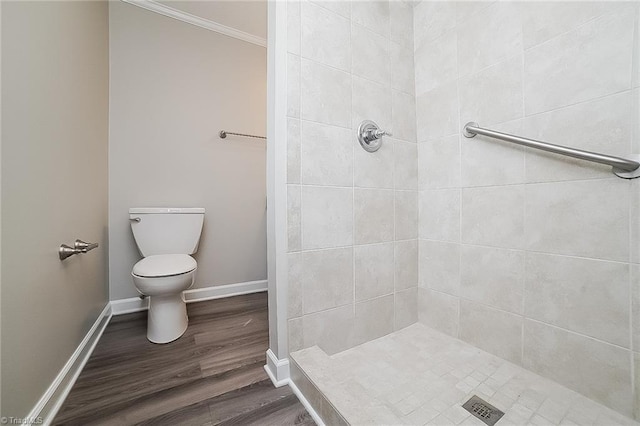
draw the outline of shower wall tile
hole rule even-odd
[[[632,302],[631,309],[631,326],[632,332],[631,336],[632,342],[632,349],[636,352],[640,352],[640,265],[636,264],[630,264],[630,276],[631,298]]]
[[[457,81],[442,85],[437,88],[418,96],[416,100],[416,114],[419,118],[417,121],[417,137],[420,142],[455,134],[460,132],[457,88]]]
[[[418,240],[408,240],[395,242],[395,290],[398,291],[407,289],[417,287],[418,283],[418,255],[419,251]]]
[[[471,138],[460,136],[461,152],[461,174],[463,187],[490,186],[525,183],[525,149],[521,146],[480,135]],[[496,125],[490,127],[499,131],[517,135],[522,134],[522,119]]]
[[[381,337],[394,331],[394,294],[381,297],[361,302],[355,304],[355,324],[354,331],[355,343],[359,344]]]
[[[460,242],[460,217],[461,195],[459,189],[438,189],[436,190],[426,190],[420,192],[419,209],[419,236],[423,239],[430,239],[443,241]]]
[[[417,144],[395,140],[387,139],[384,143],[394,143],[394,172],[395,189],[410,190],[418,190],[418,180],[417,161],[418,157]]]
[[[302,316],[304,312],[303,307],[303,300],[302,279],[304,274],[303,261],[303,257],[302,253],[299,252],[295,253],[289,253],[287,256],[288,280],[289,284],[287,293],[288,299],[288,318],[294,318]]]
[[[467,299],[505,311],[521,315],[523,311],[524,277],[525,254],[523,251],[463,245],[461,249],[460,263],[461,267],[460,278],[460,295]]]
[[[395,297],[395,313],[394,330],[399,330],[412,324],[416,323],[418,319],[417,312],[418,288],[412,288],[410,289],[396,292]]]
[[[301,47],[301,53],[303,57],[346,71],[350,71],[351,61],[351,46],[343,41],[350,38],[350,20],[310,2],[301,2],[301,28],[302,32]]]
[[[459,311],[459,301],[458,297],[451,296],[446,294],[422,288],[418,288],[418,317],[420,322],[439,331],[454,337],[458,337]]]
[[[630,210],[630,261],[636,264],[640,263],[640,180],[636,179],[630,182],[630,201],[631,205]]]
[[[492,0],[484,1],[478,0],[480,1],[459,1],[455,3],[456,7],[455,14],[455,21],[459,27],[465,27],[467,19],[477,19],[477,14],[481,11],[494,4],[497,0]]]
[[[353,23],[360,25],[385,37],[388,38],[390,34],[390,7],[388,1],[374,1],[370,2],[351,2],[351,17]]]
[[[458,26],[458,71],[460,76],[472,74],[521,52],[522,48],[522,36],[520,11],[516,2],[496,2],[475,13],[472,19],[465,20],[463,25]]]
[[[293,352],[304,348],[304,341],[303,322],[302,318],[294,318],[287,321],[288,333],[288,338],[289,352]]]
[[[476,122],[485,127],[523,117],[522,64],[522,55],[515,55],[509,59],[489,67],[469,77],[463,78],[459,82],[460,98],[460,121],[462,125],[471,121]]]
[[[301,143],[301,176],[303,184],[322,185],[349,186],[353,184],[353,155],[352,132],[347,129],[302,120]]]
[[[392,80],[391,85],[392,89],[400,91],[414,96],[415,88],[414,55],[412,45],[390,42],[391,68],[391,74]]]
[[[525,188],[521,185],[475,188],[463,188],[462,193],[462,208],[461,219],[462,239],[463,243],[516,249],[523,248],[524,232],[524,200]]]
[[[522,316],[517,315],[465,300],[460,300],[460,311],[459,338],[481,349],[517,364],[521,364],[521,354]]]
[[[390,243],[354,246],[355,272],[355,300],[358,302],[393,293],[394,291],[394,243]]]
[[[612,14],[603,16],[587,23],[573,31],[534,47],[525,52],[525,109],[528,114],[541,112],[625,90],[630,88],[632,56],[628,54],[633,47],[634,16],[627,14]]]
[[[414,6],[414,47],[416,51],[421,47],[423,43],[434,40],[441,36],[456,25],[456,3],[452,2],[424,1]]]
[[[526,267],[526,317],[583,334],[621,346],[629,348],[629,298],[629,265],[622,263],[568,257],[535,253],[528,253]]]
[[[392,129],[392,92],[389,87],[366,79],[353,76],[352,116],[352,130],[350,134],[350,140],[355,140],[354,132],[363,120],[372,120],[383,129]],[[372,99],[377,100],[372,103]]]
[[[287,183],[293,184],[300,183],[301,179],[301,125],[299,119],[289,118],[287,120]]]
[[[310,0],[311,2],[323,7],[336,13],[348,19],[352,18],[351,17],[351,6],[350,1],[346,0],[335,0],[337,1],[329,0]]]
[[[362,189],[356,188],[354,195],[354,228],[355,244],[366,244],[393,241],[394,237],[394,192],[390,190],[366,189]]]
[[[418,144],[418,189],[422,190],[444,188],[452,188],[460,186],[460,140],[459,135],[453,135],[447,137],[435,139],[422,143]]]
[[[395,191],[395,208],[394,212],[395,228],[395,239],[397,240],[418,239],[418,191]]]
[[[359,143],[353,135],[353,130],[350,134],[350,138],[354,151],[354,184],[356,187],[393,189],[394,185],[394,152],[392,143],[383,143],[378,151],[372,154],[362,149]]]
[[[413,45],[414,34],[413,29],[413,5],[407,3],[402,1],[390,1],[389,6],[390,40],[394,42],[403,45],[412,47]]]
[[[301,250],[302,244],[301,213],[301,187],[298,185],[287,185],[287,217],[288,251],[291,252]]]
[[[582,181],[534,184],[527,186],[525,213],[525,231],[527,248],[534,251],[620,261],[629,261],[629,190],[628,182],[622,181],[615,177],[604,180]]]
[[[414,58],[415,64],[415,91],[416,95],[421,95],[439,86],[456,78],[458,73],[457,64],[457,31],[450,31],[433,40],[422,43],[420,47],[416,49]]]
[[[305,314],[316,312],[348,304],[353,303],[354,274],[353,267],[353,248],[334,249],[303,252],[303,268],[302,283],[304,296],[303,305]]]
[[[300,117],[301,102],[301,60],[299,56],[291,54],[287,54],[287,116],[298,118]]]
[[[313,187],[304,186],[302,190],[302,248],[306,250],[313,249],[353,245],[353,189],[347,188]]]
[[[524,341],[523,366],[535,372],[558,382],[614,409],[628,416],[632,415],[631,356],[627,350],[561,329],[530,320],[524,320]]]
[[[415,100],[414,96],[398,91],[392,91],[392,127],[393,137],[400,140],[411,142],[416,142],[416,113]]]
[[[302,59],[301,64],[301,118],[307,120],[349,128],[351,124],[351,77],[348,73],[307,60]]]
[[[352,25],[351,29],[352,63],[351,71],[355,75],[375,81],[386,86],[390,86],[391,78],[391,69],[390,62],[381,58],[390,58],[390,43],[389,39],[377,33],[358,25]]]
[[[354,308],[353,303],[336,308],[303,316],[303,347],[305,348],[317,345],[330,355],[344,350],[354,346],[355,341],[354,336],[354,325],[355,321]]]
[[[527,117],[523,122],[522,134],[534,139],[541,140],[595,152],[601,152],[623,157],[634,151],[631,148],[634,120],[638,115],[634,116],[633,99],[631,91],[617,94],[552,111]],[[528,149],[526,156],[526,176],[528,182],[536,182],[598,178],[609,178],[611,174],[611,167],[537,150]]]
[[[294,0],[289,0],[287,3],[287,49],[289,53],[300,55],[301,46],[301,15],[300,6],[301,2]]]
[[[460,295],[460,254],[461,248],[460,244],[426,240],[421,240],[419,248],[419,284],[421,288],[436,290],[454,296]]]

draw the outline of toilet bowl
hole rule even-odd
[[[195,259],[188,255],[155,255],[144,258],[134,265],[132,275],[135,286],[140,293],[149,297],[149,305],[147,331],[147,339],[154,343],[168,343],[175,340],[184,334],[188,326],[188,319],[185,302],[181,293],[193,285],[197,266]]]
[[[149,297],[147,332],[147,339],[154,343],[169,343],[183,335],[188,326],[188,317],[183,292],[193,285],[198,262],[190,255],[197,251],[204,219],[204,208],[130,208],[129,213],[133,235],[139,250],[143,258],[134,265],[131,275],[135,286],[139,293]]]

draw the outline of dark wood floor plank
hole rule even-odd
[[[170,344],[158,345],[150,343],[146,338],[146,312],[113,317],[85,367],[54,421],[55,425],[182,425],[205,426],[243,419],[250,423],[256,414],[275,424],[305,424],[310,418],[302,406],[287,387],[275,389],[264,372],[265,352],[268,348],[268,313],[266,292],[188,304],[189,327],[183,336]]]
[[[315,424],[304,408],[293,394],[292,394],[273,402],[264,405],[256,409],[220,423],[219,426],[235,426],[256,425],[265,426],[276,425],[280,426],[287,425],[311,425]]]

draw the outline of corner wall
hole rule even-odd
[[[461,127],[475,120],[480,126],[564,145],[621,156],[640,152],[638,3],[502,2],[421,2],[414,11],[416,92],[420,204],[420,256],[419,321],[552,379],[627,415],[633,415],[634,373],[640,371],[637,351],[640,347],[640,243],[640,180],[627,181],[611,175],[610,168],[528,149],[480,136],[468,140],[460,135]]]
[[[293,351],[317,344],[330,354],[392,332],[416,321],[418,234],[417,152],[415,122],[413,62],[412,7],[403,2],[330,2],[292,1],[287,4],[288,24],[288,171],[288,283],[289,349]],[[356,129],[363,119],[371,119],[395,136],[385,137],[380,151],[368,153],[361,148],[356,137]]]

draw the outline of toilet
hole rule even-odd
[[[143,258],[134,265],[132,272],[134,285],[141,294],[149,297],[147,336],[148,340],[154,343],[168,343],[177,339],[184,334],[188,325],[186,306],[182,293],[193,285],[198,262],[190,255],[197,251],[204,221],[205,208],[129,208],[129,217],[134,238]]]

